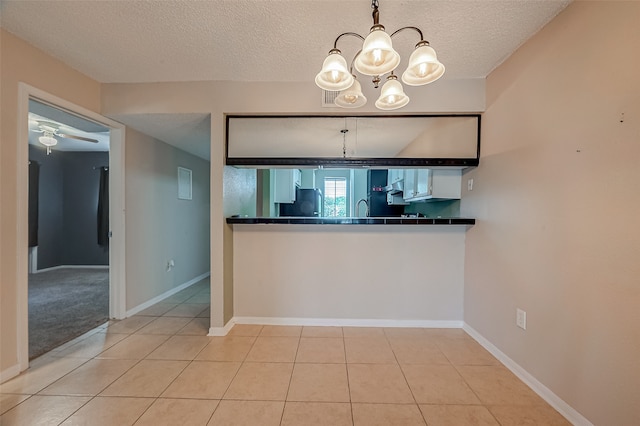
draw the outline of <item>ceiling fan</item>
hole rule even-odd
[[[43,133],[43,136],[40,136],[38,140],[42,144],[47,147],[47,155],[51,154],[51,147],[56,145],[58,141],[55,136],[62,138],[73,139],[86,142],[95,143],[100,142],[96,139],[75,135],[60,132],[60,124],[51,121],[39,120],[35,120],[38,127],[31,130],[38,133]]]

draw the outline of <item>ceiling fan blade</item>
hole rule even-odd
[[[95,143],[98,143],[99,141],[95,139],[82,137],[80,136],[65,134],[59,133],[61,134],[57,134],[61,137],[72,139]]]

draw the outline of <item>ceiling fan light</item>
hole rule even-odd
[[[371,31],[364,41],[361,53],[357,57],[354,62],[354,66],[357,71],[365,75],[374,76],[386,74],[394,70],[400,64],[400,55],[393,49],[391,38],[385,31],[383,25],[374,25],[371,29]]]
[[[375,103],[376,107],[382,110],[392,110],[401,108],[408,104],[409,98],[404,92],[401,83],[398,81],[396,76],[392,74],[387,78],[387,82],[383,85],[380,96]]]
[[[324,61],[321,71],[316,75],[315,82],[319,88],[329,91],[340,91],[349,88],[353,82],[353,77],[348,68],[346,61],[338,49],[332,49],[327,57]]]
[[[366,105],[367,100],[362,91],[360,83],[354,78],[353,84],[347,89],[343,91],[336,97],[335,102],[336,105],[343,108],[356,108]]]
[[[429,43],[423,40],[417,44],[413,53],[411,54],[407,68],[402,76],[402,81],[409,85],[415,86],[427,84],[435,81],[441,77],[445,71],[444,65],[438,61],[435,50],[429,46]]]
[[[45,136],[40,136],[38,139],[41,144],[45,146],[49,147],[57,145],[58,141],[54,137],[47,135],[43,135]]]

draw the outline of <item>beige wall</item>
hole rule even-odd
[[[131,129],[126,130],[125,186],[127,211],[126,240],[127,261],[126,266],[127,286],[126,309],[130,310],[174,288],[208,272],[210,255],[209,234],[209,211],[210,207],[209,162]],[[183,167],[192,170],[192,200],[178,200],[177,167]],[[170,271],[166,271],[167,261],[174,259],[175,267]]]
[[[331,324],[328,320],[336,320],[335,324],[379,325],[375,321],[384,321],[388,325],[396,321],[415,321],[414,325],[439,325],[460,326],[463,318],[463,278],[465,226],[395,226],[337,225],[308,226],[290,225],[235,225],[233,234],[234,252],[234,314],[241,319],[255,317],[276,321],[292,318]]]
[[[27,151],[27,145],[21,146],[17,145],[18,131],[17,127],[18,113],[18,83],[23,82],[92,111],[99,111],[101,90],[99,83],[81,74],[0,28],[0,85],[1,89],[0,112],[1,121],[0,140],[0,260],[0,373],[12,368],[17,365],[17,279],[18,268],[23,268],[26,274],[26,254],[22,263],[17,250],[18,239],[27,239],[26,229],[17,230],[17,209],[26,212],[27,194],[19,194],[17,185],[19,173],[26,173],[26,166],[22,168],[18,167],[18,149]]]
[[[242,215],[255,216],[257,204],[257,174],[255,169],[247,169],[225,166],[223,174],[223,216],[228,217],[234,215]],[[233,303],[233,283],[234,279],[233,270],[233,260],[231,256],[225,256],[224,261],[224,288],[223,323],[225,324],[231,320],[234,314]],[[231,227],[225,225],[223,230],[224,234],[224,246],[226,251],[233,251],[233,235]]]
[[[463,194],[462,213],[479,220],[467,235],[465,269],[464,321],[595,425],[640,425],[640,239],[640,228],[636,223],[640,214],[640,36],[640,2],[575,2],[490,75],[487,81],[487,108],[483,121],[481,165],[462,179],[474,178],[474,191]],[[516,306],[527,311],[527,331],[515,326]]]

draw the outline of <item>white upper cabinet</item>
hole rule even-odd
[[[300,187],[301,183],[301,171],[298,169],[275,169],[273,174],[274,182],[274,193],[273,202],[278,203],[293,203],[296,199],[296,188]]]
[[[461,192],[462,170],[444,169],[406,169],[404,172],[404,200],[409,202],[433,199],[461,199]]]
[[[392,184],[400,181],[403,180],[404,176],[404,169],[389,169],[388,172],[388,185],[392,185]]]

